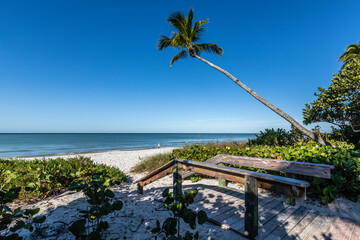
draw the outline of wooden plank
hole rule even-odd
[[[245,195],[244,194],[240,192],[236,192],[232,195],[226,195],[222,197],[221,201],[220,202],[218,197],[214,201],[214,202],[205,201],[199,202],[200,203],[194,206],[198,206],[197,211],[200,210],[205,210],[207,213],[209,218],[210,217],[216,219],[215,215],[216,216],[221,215],[228,210],[235,206],[239,204],[238,201],[240,201],[244,202],[244,200],[237,197],[241,196]]]
[[[293,213],[297,211],[300,207],[295,207],[289,206],[261,227],[259,234],[257,239],[263,239],[269,235],[276,229],[284,223]]]
[[[219,160],[220,160],[217,156],[219,155],[215,156],[203,162],[207,163],[216,164],[220,163]],[[190,177],[194,175],[196,173],[190,170],[186,172],[183,175],[183,179],[189,178]]]
[[[258,185],[257,180],[255,177],[251,176],[245,176],[245,229],[244,233],[247,238],[254,239],[258,234]]]
[[[275,230],[269,235],[264,239],[267,240],[280,240],[284,238],[290,230],[294,228],[307,214],[309,211],[309,209],[305,207],[301,207],[296,211],[284,222]]]
[[[182,178],[181,173],[182,175],[182,169],[181,164],[175,161],[173,163],[173,191],[175,200],[178,202],[181,200],[182,188]]]
[[[264,226],[267,222],[272,221],[274,217],[275,217],[283,211],[289,207],[290,206],[283,204],[285,203],[281,203],[263,214],[259,218],[259,225],[260,227]]]
[[[217,166],[215,167],[220,167],[223,169],[211,169],[211,166],[203,166],[197,167],[191,166],[192,170],[195,172],[217,178],[222,178],[230,181],[244,184],[245,182],[245,176],[252,176],[256,177],[258,180],[258,187],[273,191],[282,194],[289,196],[293,196],[297,197],[301,199],[306,199],[306,188],[293,186],[291,185],[300,180],[292,179],[254,172],[244,170],[236,169],[231,169],[227,167]],[[302,180],[299,185],[308,185],[309,183]],[[263,175],[269,175],[265,177],[268,179],[259,179],[258,177],[263,177]],[[188,167],[183,163],[183,169]],[[277,178],[272,179],[272,176]],[[278,179],[281,178],[282,182]],[[199,164],[204,164],[203,162]]]
[[[294,228],[290,230],[287,234],[282,240],[290,240],[294,239],[299,236],[299,235],[318,215],[318,213],[310,210],[304,217],[304,218],[300,220],[300,221]]]
[[[225,213],[227,218],[223,218],[223,215],[218,216],[210,217],[221,223],[222,227],[228,229],[232,228],[235,232],[235,226],[240,226],[237,228],[243,227],[244,225],[244,220],[245,214],[244,207],[245,209],[244,202],[246,201],[242,201],[241,205],[236,206],[236,210],[234,212],[234,207],[230,207],[228,212],[227,210]],[[270,197],[266,198],[262,198],[258,203],[259,215],[261,215],[263,207],[267,204],[272,201],[274,201],[274,199]],[[237,205],[240,202],[236,202]]]
[[[264,214],[271,210],[272,209],[280,205],[283,205],[283,203],[275,199],[272,200],[272,201],[268,203],[263,206],[261,206],[261,202],[258,204],[260,204],[259,209],[259,218],[262,218]],[[235,230],[235,231],[242,232],[244,231],[244,218],[242,218],[240,219],[232,224],[231,223],[231,228]]]
[[[142,178],[136,181],[137,182],[144,182],[148,179],[169,168],[172,168],[173,164],[173,161],[171,161],[167,163],[159,168],[148,174]]]
[[[327,216],[322,219],[323,221],[324,222],[320,223],[316,229],[316,231],[312,232],[306,239],[306,240],[315,239],[319,239],[323,238],[323,237],[329,230],[332,224],[336,219],[336,217],[334,216]],[[346,237],[345,239],[347,239]]]
[[[210,190],[208,190],[208,189],[204,192],[200,194],[203,194],[203,199],[198,200],[201,201],[207,201],[211,200],[215,197],[219,196],[219,192],[221,196],[222,195],[231,196],[231,195],[233,191],[231,189],[227,188],[221,188],[216,186],[216,187]]]
[[[311,238],[311,236],[321,228],[326,222],[327,216],[323,214],[319,214],[301,233],[297,236],[295,236],[295,239],[301,239],[303,240]]]
[[[235,200],[231,205],[229,204],[223,207],[218,211],[217,212],[215,216],[215,214],[210,216],[220,222],[222,222],[226,219],[232,217],[230,216],[235,215],[240,216],[242,212],[243,214],[245,209],[244,206],[245,200],[243,199],[232,198]],[[228,201],[231,200],[230,198]]]
[[[293,196],[286,196],[285,203],[292,206],[295,206],[296,202],[296,198]],[[289,178],[295,178],[294,174],[290,173],[286,173],[285,176]]]
[[[256,168],[269,170],[280,171],[287,173],[290,173],[302,175],[322,178],[331,179],[331,170],[334,169],[334,166],[330,165],[310,163],[281,160],[263,158],[259,158],[242,156],[229,155],[221,154],[222,155],[217,155],[214,161],[218,161],[222,163],[237,165]]]
[[[181,159],[177,159],[175,160],[183,164],[183,168],[185,169],[190,167],[190,168],[194,169],[195,172],[199,172],[195,169],[200,169],[198,168],[215,171],[220,173],[224,173],[236,176],[249,176],[257,178],[259,180],[264,180],[270,182],[275,182],[301,187],[307,187],[311,185],[308,182],[300,180],[294,179],[278,176],[257,172],[250,171],[241,169],[231,168],[207,163]]]

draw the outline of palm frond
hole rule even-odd
[[[182,12],[175,12],[168,17],[167,22],[171,23],[170,24],[170,27],[173,27],[177,29],[180,33],[185,33],[186,35],[186,24],[187,20],[185,16]]]
[[[195,22],[194,26],[191,31],[190,36],[190,37],[193,42],[197,42],[200,41],[202,33],[205,32],[206,28],[204,24],[207,24],[208,22],[208,20],[201,20],[203,21],[199,21]]]
[[[186,26],[187,36],[190,36],[192,29],[192,24],[194,13],[193,9],[191,8],[188,13],[188,17],[187,19]]]
[[[161,51],[162,50],[166,48],[171,47],[172,45],[173,38],[171,38],[161,35],[159,41],[157,43],[157,49]]]
[[[182,48],[186,47],[187,42],[183,35],[179,33],[176,34],[175,33],[171,44],[176,48]]]
[[[188,53],[187,52],[185,49],[184,51],[182,51],[176,55],[172,58],[170,64],[170,68],[172,67],[173,63],[181,59],[187,58]]]
[[[195,51],[196,54],[200,54],[202,52],[214,53],[218,55],[218,56],[222,56],[223,50],[223,49],[216,44],[212,43],[206,43],[202,44],[193,44]]]
[[[360,42],[357,44],[350,44],[346,49],[344,53],[339,57],[338,61],[346,62],[350,62],[348,61],[355,58],[360,58]]]

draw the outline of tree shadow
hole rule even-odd
[[[106,216],[104,220],[109,222],[110,227],[103,235],[104,239],[155,239],[149,233],[156,224],[156,220],[162,222],[171,215],[162,205],[162,193],[167,187],[172,190],[171,186],[146,186],[142,195],[137,193],[135,184],[126,183],[112,189],[116,197],[124,203],[123,209]],[[207,184],[185,181],[183,185],[183,191],[188,191],[195,188],[199,190],[198,194],[195,199],[195,203],[189,206],[195,211],[204,210],[208,213],[209,220],[206,224],[196,227],[200,234],[200,239],[245,239],[244,230],[245,195],[243,191],[229,187],[223,188]],[[308,221],[308,225],[300,226],[311,210],[302,206],[284,206],[284,197],[275,198],[268,195],[259,193],[259,234],[255,239],[301,239],[301,227],[306,228],[313,221]],[[67,228],[79,215],[78,211],[87,207],[86,199],[81,193],[68,192],[33,205],[42,209],[41,213],[47,217],[46,221],[31,234],[24,231],[20,234],[28,239],[76,239],[68,232]],[[313,240],[322,238],[333,239],[331,235],[319,234],[319,238],[314,237]],[[194,232],[183,223],[182,228],[184,232],[188,230]],[[289,215],[298,217],[285,218]]]

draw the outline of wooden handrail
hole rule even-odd
[[[257,179],[258,185],[259,187],[279,193],[284,194],[290,197],[296,197],[302,199],[306,199],[306,189],[310,184],[305,181],[284,177],[262,173],[239,169],[213,164],[181,159],[176,159],[166,164],[137,181],[138,185],[138,192],[143,193],[143,187],[148,184],[173,172],[173,164],[180,163],[183,170],[189,170],[193,173],[197,173],[217,178],[221,178],[230,181],[245,184],[245,177],[252,177]]]
[[[217,172],[213,175],[217,175],[219,173],[229,174],[235,176],[242,176],[240,177],[251,176],[256,178],[259,180],[263,180],[269,182],[277,182],[294,186],[301,187],[309,187],[310,185],[308,182],[300,180],[284,177],[278,176],[257,172],[240,169],[234,168],[228,168],[230,167],[216,165],[203,162],[191,161],[193,160],[176,159],[177,162],[182,163],[184,169],[195,169],[195,173],[201,171],[200,168]],[[228,180],[231,181],[231,179]]]
[[[262,158],[250,157],[221,154],[212,158],[212,162],[217,162],[217,164],[221,163],[226,164],[236,165],[255,168],[268,170],[281,171],[287,173],[323,178],[330,179],[331,177],[331,172],[334,168],[334,166],[330,165],[291,161],[281,160]]]

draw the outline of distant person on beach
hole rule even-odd
[[[160,148],[160,143],[158,143],[158,148]]]

